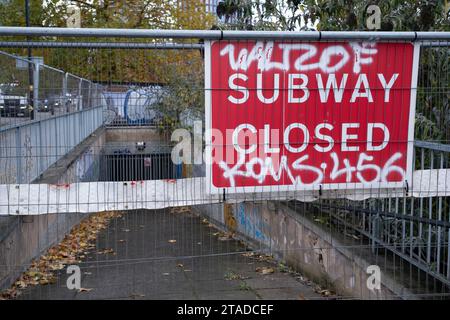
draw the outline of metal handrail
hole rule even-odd
[[[288,31],[245,31],[223,30],[171,30],[149,29],[126,29],[104,28],[67,28],[45,27],[0,27],[0,36],[39,36],[74,37],[109,37],[132,38],[160,38],[183,39],[233,40],[240,39],[273,39],[296,40],[392,40],[406,41],[427,40],[450,40],[450,32],[417,32],[413,31],[405,32],[384,32],[362,31],[302,31],[298,32]]]

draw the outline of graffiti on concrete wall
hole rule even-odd
[[[269,242],[269,237],[265,234],[265,230],[270,230],[267,224],[264,220],[262,214],[261,208],[254,206],[246,212],[246,207],[245,203],[238,203],[237,206],[237,217],[238,227],[242,233],[248,235],[258,241],[266,243]]]
[[[33,153],[33,148],[30,134],[28,132],[25,136],[24,146],[25,154],[25,170],[23,174],[25,175],[25,181],[29,181],[29,177],[33,176],[32,175],[32,172],[34,168]]]
[[[88,178],[89,177],[89,173],[92,168],[94,162],[94,158],[93,149],[91,148],[82,154],[82,156],[77,160],[76,167],[76,181],[82,181]]]

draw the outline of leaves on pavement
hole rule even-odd
[[[274,273],[275,270],[273,268],[269,267],[258,267],[257,269],[256,267],[256,272],[260,273],[264,275]]]
[[[67,234],[61,242],[47,250],[46,254],[42,255],[39,259],[33,260],[27,271],[25,271],[11,287],[0,294],[0,299],[13,299],[18,297],[22,293],[20,291],[32,286],[52,284],[56,282],[56,272],[63,269],[66,265],[78,264],[90,251],[96,247],[95,242],[100,231],[106,228],[111,220],[122,216],[121,212],[102,212],[93,214],[86,218],[73,228],[69,234]],[[115,253],[110,249],[104,249],[105,253]],[[83,288],[79,292],[84,292],[92,290]]]

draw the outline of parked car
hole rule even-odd
[[[49,112],[54,113],[54,110],[52,106],[49,102],[48,99],[44,99],[46,100],[40,101],[38,102],[38,106],[37,111],[40,112]]]
[[[78,106],[80,105],[80,97],[68,93],[65,95],[47,95],[45,99],[39,101],[37,111],[40,112],[51,112],[52,114],[57,113],[61,113],[72,112],[78,110]]]
[[[57,109],[61,107],[61,98],[56,96],[54,97],[50,97],[47,99],[42,100],[38,102],[38,107],[37,111],[40,112],[49,112],[52,114],[54,114]]]
[[[82,96],[72,95],[74,94],[69,93],[68,92],[64,98],[63,96],[64,105],[65,103],[66,112],[71,112],[75,111],[83,109],[82,108]]]
[[[0,88],[0,115],[4,117],[30,117],[32,108],[28,103],[28,99],[25,95],[21,95],[20,93],[15,92],[11,89],[15,86],[9,84],[5,85],[3,84]]]

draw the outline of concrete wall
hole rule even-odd
[[[50,247],[60,242],[73,226],[79,223],[88,214],[56,214],[33,216],[10,217],[0,216],[0,290],[8,288],[28,266],[33,258],[37,257]],[[78,133],[79,137],[84,137],[81,143],[74,144],[77,140],[72,140],[72,147],[64,151],[63,156],[54,159],[48,165],[44,166],[45,170],[34,178],[33,183],[49,183],[53,184],[64,183],[72,183],[82,181],[98,181],[99,163],[103,151],[110,143],[113,150],[115,145],[121,146],[128,145],[133,148],[136,141],[146,141],[150,144],[149,148],[158,146],[159,142],[163,140],[157,130],[143,127],[123,128],[112,128],[107,130],[101,127],[95,131],[97,120],[90,119],[90,124],[82,128],[92,128],[94,130]],[[70,125],[65,127],[70,133],[74,128]],[[161,145],[167,146],[167,142]],[[3,173],[4,167],[0,167]],[[36,141],[37,146],[41,145]]]
[[[124,146],[124,143],[133,142],[143,141],[157,143],[161,143],[168,144],[167,140],[162,137],[160,131],[152,127],[148,127],[142,126],[143,127],[136,126],[134,127],[113,127],[109,128],[106,132],[106,140],[109,142],[114,142]]]
[[[60,115],[46,119],[27,122],[19,125],[7,128],[2,127],[0,130],[0,184],[29,183],[35,179],[52,165],[89,136],[103,124],[103,107],[96,107],[76,112]]]
[[[372,264],[370,257],[365,257],[353,247],[348,246],[339,235],[334,235],[328,230],[310,221],[307,215],[296,210],[295,211],[280,202],[262,201],[260,202],[252,202],[198,206],[197,211],[228,231],[233,232],[239,237],[251,243],[254,249],[273,254],[290,266],[304,274],[312,280],[334,290],[344,297],[349,297],[365,299],[379,299],[394,298],[399,295],[411,297],[412,295],[401,284],[397,283],[386,273],[382,272],[382,285],[380,290],[370,290],[367,286],[367,280],[369,276],[366,272],[368,266]]]
[[[10,217],[0,217],[0,290],[7,288],[14,282],[27,267],[33,259],[39,256],[50,247],[60,242],[73,226],[79,223],[88,214],[66,214],[60,213],[47,215]],[[95,167],[98,163],[100,153],[93,150],[100,150],[105,142],[105,130],[101,128],[94,133],[56,162],[33,182],[38,183],[72,183],[88,179],[95,180]]]
[[[93,135],[78,146],[74,153],[74,160],[66,167],[64,174],[60,176],[57,183],[64,183],[67,181],[73,182],[84,181],[97,181],[100,173],[100,164],[103,148],[106,143],[106,130],[102,128],[102,129],[96,131]]]

